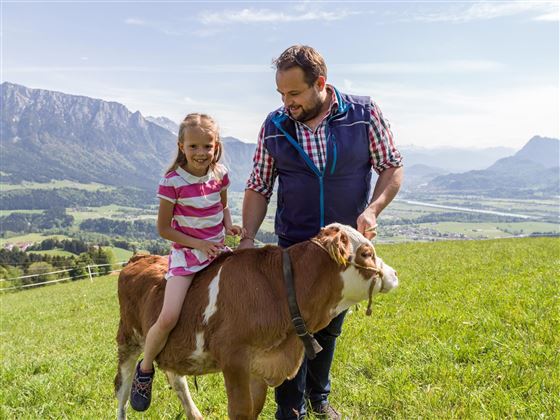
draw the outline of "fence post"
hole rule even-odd
[[[91,270],[91,266],[89,264],[87,267],[89,275],[90,281],[91,282],[93,282],[93,279]]]

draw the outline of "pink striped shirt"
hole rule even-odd
[[[196,177],[179,167],[167,174],[160,180],[157,197],[174,203],[172,225],[174,229],[191,237],[223,243],[225,238],[225,229],[223,223],[223,206],[221,202],[221,191],[227,188],[230,183],[226,168],[222,164],[217,164],[214,170],[209,170],[207,174],[201,177]],[[198,271],[208,265],[211,260],[201,251],[189,248],[177,243],[173,243],[170,258],[170,275],[188,275]]]
[[[372,100],[370,122],[368,131],[370,142],[369,146],[372,168],[378,173],[388,168],[402,166],[402,158],[394,143],[389,123],[383,116],[377,104]],[[327,89],[331,96],[331,111],[321,122],[314,131],[301,122],[295,121],[297,140],[319,170],[323,172],[326,162],[326,140],[327,118],[337,112],[338,104],[334,90],[327,84]],[[253,170],[245,187],[260,193],[269,200],[272,195],[277,173],[274,160],[264,146],[264,123],[259,133],[257,147],[253,159]]]

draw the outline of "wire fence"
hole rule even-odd
[[[24,289],[37,286],[57,283],[70,280],[76,280],[88,278],[93,282],[93,277],[101,275],[97,270],[91,270],[99,267],[118,266],[119,270],[111,270],[111,272],[120,272],[122,268],[127,261],[119,262],[107,264],[92,264],[85,266],[62,270],[52,271],[54,272],[40,273],[5,279],[0,279],[0,283],[11,281],[18,281],[24,279],[28,279],[37,277],[53,275],[71,271],[82,268],[87,270],[88,273],[77,276],[72,276],[59,279],[50,280],[36,283],[32,283],[1,288],[0,287],[0,292],[12,290]]]

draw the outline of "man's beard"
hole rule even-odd
[[[323,104],[319,99],[311,109],[307,110],[303,109],[303,107],[301,108],[302,110],[299,116],[297,117],[292,116],[295,120],[304,123],[308,121],[313,119],[319,115],[323,106]]]

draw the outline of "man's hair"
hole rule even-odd
[[[327,77],[327,68],[324,59],[316,50],[311,47],[303,45],[295,45],[286,49],[277,59],[273,60],[273,66],[275,66],[277,71],[284,71],[294,67],[299,67],[303,70],[305,82],[310,86],[321,76]]]

